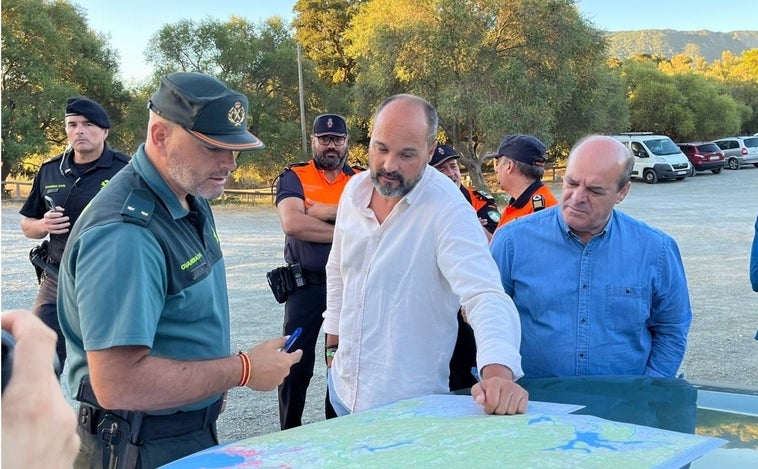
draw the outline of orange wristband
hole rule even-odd
[[[242,374],[240,382],[238,386],[242,387],[247,386],[252,374],[252,366],[250,358],[243,352],[241,350],[238,354],[242,363]]]

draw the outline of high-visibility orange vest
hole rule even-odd
[[[485,228],[492,234],[497,227],[501,216],[495,199],[489,194],[483,191],[461,185],[460,188],[461,191],[472,206],[477,214],[478,218],[483,219],[487,221]]]
[[[353,166],[354,174],[347,174],[344,170],[339,173],[335,180],[330,182],[324,175],[324,170],[318,169],[315,165],[314,159],[306,163],[298,163],[288,166],[295,173],[302,184],[304,195],[306,199],[306,206],[309,205],[307,201],[336,205],[338,203],[345,186],[351,177],[362,170]]]
[[[509,203],[502,214],[497,228],[511,221],[551,206],[557,205],[558,201],[547,186],[541,185],[532,194],[523,206],[519,207]]]

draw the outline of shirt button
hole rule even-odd
[[[580,358],[584,358],[585,354],[584,353],[580,353],[579,356]]]

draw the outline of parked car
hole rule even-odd
[[[752,164],[758,168],[758,136],[739,136],[737,137],[731,137],[714,140],[714,143],[725,153],[725,166],[735,170],[747,164]]]
[[[679,148],[667,135],[655,135],[650,132],[627,132],[611,136],[625,145],[634,156],[634,164],[631,176],[641,178],[650,185],[662,180],[672,179],[684,180],[691,171],[691,165],[686,157]]]
[[[691,175],[695,175],[696,171],[710,171],[714,174],[718,174],[722,172],[725,158],[724,154],[718,146],[712,142],[690,142],[686,143],[677,143],[678,146],[688,159],[693,167]]]

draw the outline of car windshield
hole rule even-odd
[[[702,154],[706,153],[719,152],[720,150],[718,146],[713,143],[710,143],[706,144],[698,145],[697,148],[698,152]]]
[[[644,143],[653,154],[659,156],[664,155],[668,155],[680,153],[680,149],[671,139],[667,138],[660,138],[654,139],[645,140]]]
[[[758,137],[754,138],[745,138],[744,141],[744,145],[749,148],[758,147]]]

